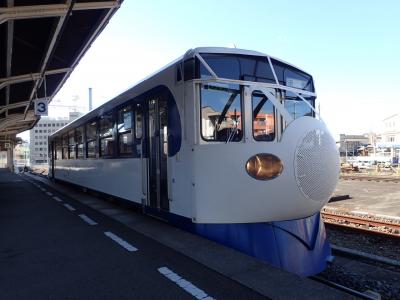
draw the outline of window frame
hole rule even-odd
[[[267,100],[264,104],[271,100],[259,90],[253,90],[251,93],[251,119],[252,137],[255,142],[275,142],[277,137],[277,114],[277,110],[275,106],[274,106],[272,102],[269,102],[272,104],[273,108],[273,112],[274,132],[274,137],[273,139],[269,141],[265,140],[261,140],[257,139],[256,138],[254,134],[255,133],[254,126],[255,119],[254,116],[254,112],[253,95],[258,92],[259,94],[264,95],[267,99]]]
[[[134,105],[130,102],[132,101],[129,101],[117,107],[115,114],[116,113],[115,121],[116,137],[116,156],[119,157],[133,157],[134,155],[134,148],[135,142],[134,144],[135,134],[135,114]],[[131,113],[131,120],[130,129],[129,129],[122,131],[119,130],[118,126],[120,123],[119,116],[120,118],[120,112],[124,110],[126,108],[128,108]],[[130,146],[131,150],[130,153],[121,153],[120,142],[121,137],[126,134],[130,134],[131,135],[131,139]]]
[[[112,158],[116,156],[116,147],[115,143],[117,139],[115,134],[116,128],[116,122],[115,109],[106,112],[102,114],[98,120],[98,157],[101,158]],[[102,136],[101,133],[101,121],[106,115],[110,115],[111,117],[111,134],[106,135]],[[112,152],[113,153],[104,155],[102,153],[102,140],[104,140],[109,138],[111,137],[113,142],[111,146]]]
[[[245,114],[244,91],[244,86],[240,84],[233,84],[225,82],[203,82],[198,85],[199,104],[199,111],[200,127],[199,129],[201,138],[204,142],[211,143],[227,143],[227,141],[218,140],[212,139],[206,139],[203,134],[203,129],[202,106],[203,99],[202,94],[202,89],[203,85],[208,85],[216,83],[218,83],[230,85],[238,85],[240,90],[241,91],[237,94],[240,96],[240,108],[241,110],[240,115],[241,121],[240,119],[241,126],[240,131],[241,129],[241,137],[238,141],[234,140],[229,141],[229,143],[234,142],[238,143],[246,141],[245,140]]]
[[[134,114],[134,140],[140,140],[144,137],[145,125],[144,121],[145,111],[143,108],[143,104],[141,102],[137,101],[138,102],[134,102],[133,108]],[[139,111],[141,116],[140,122],[138,122],[137,115]],[[140,136],[138,136],[138,124],[140,124]]]
[[[76,144],[75,129],[72,129],[67,132],[68,140],[68,159],[76,159]],[[73,142],[71,144],[71,138],[73,138]]]
[[[61,136],[53,139],[52,142],[54,142],[55,148],[55,155],[54,160],[62,160],[62,147],[63,149],[62,140],[62,136]]]
[[[63,133],[65,134],[62,134],[60,138],[61,138],[62,148],[62,160],[68,159],[68,133]]]
[[[75,140],[76,146],[75,151],[76,153],[75,158],[78,159],[84,159],[86,158],[85,151],[85,146],[84,148],[85,142],[85,135],[86,131],[85,128],[85,124],[80,126],[79,126],[74,129],[75,131]],[[81,137],[81,141],[78,140],[78,129],[79,129],[83,130],[80,132],[82,133]],[[82,154],[83,155],[79,156],[79,150],[80,146],[82,149]]]
[[[84,144],[85,146],[84,153],[84,157],[87,159],[97,159],[98,157],[98,140],[99,134],[98,136],[99,128],[98,130],[99,125],[98,118],[94,118],[84,124],[85,132],[85,140]],[[95,132],[94,137],[89,138],[88,131],[88,127],[95,122]],[[94,143],[94,156],[89,156],[89,143]]]

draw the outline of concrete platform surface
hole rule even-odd
[[[153,299],[190,299],[197,293],[199,299],[213,298],[224,299],[355,299],[352,296],[314,281],[285,272],[262,263],[253,258],[134,211],[81,192],[74,188],[54,183],[44,178],[0,172],[0,236],[5,237],[0,245],[0,289],[5,299],[83,299],[126,299],[130,298]],[[97,224],[91,225],[81,217],[83,215]],[[112,232],[118,238],[110,239],[105,232]],[[174,282],[178,275],[182,277],[178,283]],[[129,247],[135,247],[138,251],[129,251]]]
[[[353,211],[396,217],[400,218],[400,183],[392,182],[360,180],[345,180],[341,179],[334,193],[334,196],[350,194],[351,199],[347,199],[328,203],[327,207],[340,208]]]

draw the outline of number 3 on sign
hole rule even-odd
[[[35,100],[35,115],[46,116],[48,115],[48,104],[47,100],[41,99],[37,99],[39,100]]]

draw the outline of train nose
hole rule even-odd
[[[327,203],[338,182],[340,166],[339,161],[339,156],[335,141],[322,121],[315,119],[306,117],[295,120],[287,129],[284,134],[284,139],[292,142],[297,141],[293,144],[294,154],[293,165],[294,177],[298,188],[304,197],[318,203],[321,207]]]

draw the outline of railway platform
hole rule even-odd
[[[45,178],[32,175],[18,175],[0,169],[0,290],[2,299],[186,299],[356,299],[346,293],[312,280],[294,275],[269,266],[243,254],[186,232],[117,204],[100,199],[67,186],[54,183]]]

